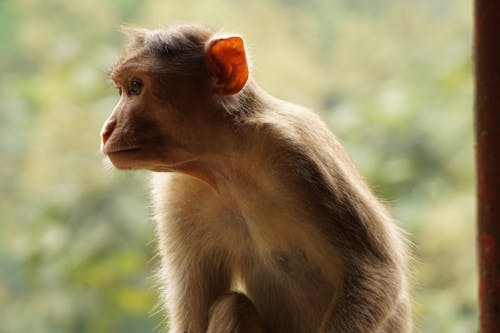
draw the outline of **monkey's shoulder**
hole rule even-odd
[[[258,127],[260,131],[257,131],[258,140],[268,141],[264,143],[266,147],[276,147],[275,150],[284,152],[299,153],[304,156],[313,159],[321,156],[325,157],[330,156],[326,159],[339,159],[333,155],[341,151],[341,158],[343,159],[347,156],[337,138],[318,114],[311,110],[301,106],[285,102],[277,104],[279,105],[271,109],[267,112],[263,112],[261,116],[257,118]]]
[[[303,182],[320,184],[325,188],[340,189],[335,186],[347,182],[356,182],[363,183],[362,179],[344,148],[319,115],[308,109],[293,104],[286,103],[281,108],[277,108],[260,118],[261,131],[257,136],[258,147],[262,147],[261,154],[267,156],[271,169],[277,171],[273,174],[278,174],[285,178],[295,178],[295,182],[303,183]]]

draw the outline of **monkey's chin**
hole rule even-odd
[[[141,166],[138,158],[140,154],[140,148],[133,148],[135,149],[130,149],[111,152],[106,153],[108,158],[111,163],[115,168],[123,170],[138,169],[145,169],[145,167]]]

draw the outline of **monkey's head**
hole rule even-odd
[[[221,113],[217,106],[222,104],[221,100],[240,93],[247,81],[249,73],[242,39],[238,36],[218,37],[212,29],[203,26],[191,25],[184,25],[173,29],[148,31],[144,29],[130,28],[124,29],[130,40],[122,57],[110,72],[110,76],[120,95],[120,99],[112,113],[103,126],[101,133],[101,150],[118,169],[147,169],[155,171],[171,171],[190,168],[202,156],[211,154],[216,146],[223,143],[224,132],[227,127],[227,114]]]

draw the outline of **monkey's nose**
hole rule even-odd
[[[100,134],[101,134],[102,141],[101,144],[101,149],[106,142],[109,138],[114,130],[116,126],[116,120],[112,119],[114,120],[107,120],[103,127]]]

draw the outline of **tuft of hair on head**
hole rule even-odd
[[[199,56],[205,42],[215,33],[214,29],[206,25],[193,23],[183,23],[173,26],[152,30],[147,37],[146,43],[151,53],[161,56],[167,54],[181,54],[184,56]],[[201,51],[199,52],[193,52],[193,50]]]
[[[128,42],[124,49],[124,51],[118,61],[113,64],[108,71],[107,75],[110,80],[113,81],[118,77],[123,69],[124,64],[131,59],[133,59],[143,53],[145,48],[147,44],[147,37],[151,32],[147,29],[136,26],[124,24],[119,27],[118,31],[122,33],[127,38]]]
[[[128,41],[127,50],[140,48],[144,46],[146,42],[146,37],[149,32],[150,31],[146,29],[141,27],[125,24],[123,24],[119,27],[119,31],[127,37]]]

